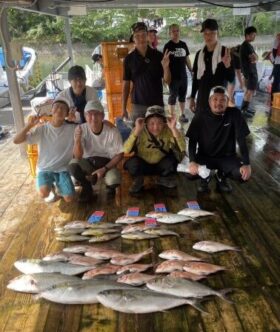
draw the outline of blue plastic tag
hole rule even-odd
[[[128,208],[127,211],[126,215],[129,216],[139,216],[139,210],[141,210],[137,207],[130,207],[132,208]]]
[[[105,214],[105,212],[103,211],[96,211],[88,218],[88,222],[91,223],[96,223],[100,222]]]
[[[158,204],[154,204],[154,208],[155,212],[167,212],[167,211],[166,207],[164,203],[156,203]]]
[[[187,207],[193,209],[200,209],[200,207],[197,201],[187,201]]]

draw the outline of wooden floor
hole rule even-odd
[[[197,195],[196,191],[197,183],[187,181],[182,174],[178,176],[178,188],[173,190],[164,190],[154,186],[153,179],[149,179],[145,191],[137,197],[128,196],[129,178],[124,174],[123,183],[115,198],[106,197],[102,185],[96,188],[96,195],[92,204],[83,205],[76,203],[68,205],[60,201],[47,205],[38,198],[34,189],[34,181],[29,174],[28,162],[20,158],[17,147],[8,139],[0,145],[0,158],[1,162],[0,185],[0,330],[7,332],[71,331],[142,332],[155,331],[159,332],[168,331],[211,331],[215,332],[226,331],[235,332],[280,331],[280,241],[279,237],[280,223],[280,151],[279,126],[271,121],[264,112],[265,105],[257,99],[255,105],[257,113],[251,125],[252,134],[250,151],[253,171],[252,179],[245,185],[233,183],[233,194],[219,194],[215,192],[215,183],[211,183],[211,195]],[[194,253],[191,247],[197,240],[215,240],[238,246],[242,252],[229,252],[212,255],[204,254],[200,255],[214,262],[227,267],[227,271],[210,277],[205,283],[216,289],[235,288],[230,297],[235,303],[230,304],[217,298],[212,298],[202,303],[209,315],[205,315],[186,305],[169,311],[152,314],[138,315],[117,313],[100,305],[65,305],[53,304],[44,300],[36,300],[31,295],[13,292],[6,288],[7,282],[20,274],[13,266],[14,261],[23,258],[40,258],[47,254],[61,250],[64,245],[56,241],[54,235],[54,227],[75,219],[86,219],[92,211],[102,209],[106,211],[106,221],[113,221],[119,216],[125,213],[128,207],[139,206],[142,213],[152,210],[154,203],[164,202],[169,211],[176,212],[184,207],[187,200],[197,200],[202,208],[216,211],[216,216],[197,223],[191,222],[168,227],[180,233],[180,238],[169,237],[148,241],[115,240],[111,242],[112,247],[128,252],[139,252],[153,245],[155,249],[152,259],[155,264],[158,260],[156,255],[163,249],[178,248],[189,253]],[[274,111],[273,119],[280,115]]]

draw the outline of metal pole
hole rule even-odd
[[[9,89],[9,94],[12,107],[13,116],[16,129],[16,133],[20,131],[24,128],[24,120],[21,102],[20,94],[19,89],[16,72],[15,68],[10,67],[13,63],[11,58],[10,39],[10,35],[8,29],[8,21],[7,19],[8,15],[7,8],[4,8],[1,13],[0,19],[1,27],[6,27],[2,31],[3,40],[2,40],[5,51],[5,58],[7,66],[6,67],[6,71]],[[19,148],[20,148],[20,152],[22,156],[26,156],[26,148],[24,144],[21,144]]]
[[[70,20],[67,16],[65,19],[65,31],[66,39],[67,43],[68,55],[71,59],[70,61],[70,65],[73,66],[73,55],[72,46],[71,35]]]

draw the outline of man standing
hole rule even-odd
[[[279,32],[276,36],[273,47],[272,51],[273,59],[273,70],[272,74],[273,78],[272,89],[271,88],[272,100],[273,98],[273,93],[280,92],[280,34]]]
[[[212,19],[207,19],[202,23],[202,27],[201,31],[206,45],[199,51],[196,54],[193,67],[193,81],[190,102],[190,110],[192,111],[205,112],[209,108],[208,99],[211,88],[218,85],[221,86],[226,86],[228,82],[233,82],[234,78],[234,70],[231,63],[230,51],[220,44],[218,40],[218,24],[216,20]],[[194,101],[197,93],[197,102]]]
[[[252,26],[246,28],[244,32],[245,36],[245,39],[240,48],[240,53],[241,69],[245,79],[245,84],[246,90],[241,108],[243,115],[247,117],[252,117],[256,111],[249,109],[249,105],[256,90],[258,82],[258,79],[256,63],[258,59],[258,57],[252,45],[251,44],[255,39],[257,33],[257,29]]]
[[[157,105],[163,106],[163,94],[162,77],[166,83],[169,84],[171,79],[169,67],[169,53],[166,51],[164,55],[159,51],[148,46],[147,33],[147,26],[142,22],[138,22],[132,25],[133,38],[135,45],[135,49],[127,55],[124,61],[123,87],[122,96],[122,117],[128,117],[127,109],[127,103],[130,92],[131,83],[133,83],[131,94],[132,108],[132,112],[131,117],[134,123],[138,117],[144,117],[148,106]]]
[[[93,192],[92,187],[98,180],[104,178],[108,193],[113,194],[115,193],[115,189],[121,182],[120,172],[116,167],[119,162],[123,157],[123,146],[121,137],[118,131],[115,127],[110,126],[103,122],[104,116],[104,111],[103,107],[99,101],[89,101],[86,105],[84,110],[85,114],[86,122],[76,128],[74,138],[74,157],[69,166],[69,170],[71,174],[77,180],[81,183],[82,189],[79,200],[81,202],[86,202],[90,200]]]
[[[189,122],[185,115],[185,103],[188,83],[187,80],[186,64],[190,72],[192,72],[191,61],[190,63],[189,54],[190,54],[186,43],[180,40],[180,29],[178,24],[172,24],[169,28],[169,32],[171,40],[164,46],[164,53],[167,49],[170,53],[170,62],[171,82],[169,86],[170,94],[168,101],[169,106],[169,110],[172,116],[174,114],[177,96],[178,97],[179,105],[181,114],[179,120],[183,122]]]
[[[233,189],[227,181],[227,177],[243,182],[248,180],[251,175],[251,169],[248,150],[246,143],[246,137],[250,132],[246,123],[239,109],[231,107],[227,107],[228,101],[228,95],[226,89],[221,86],[217,86],[211,89],[209,98],[210,110],[198,113],[194,116],[187,133],[189,140],[189,156],[190,162],[189,169],[190,173],[193,177],[198,175],[198,169],[199,165],[206,165],[207,168],[217,170],[215,175],[217,186],[217,190],[221,192],[229,192]],[[205,179],[201,178],[198,192],[209,192],[208,185],[211,179],[211,175]],[[236,155],[236,141],[239,146],[241,158]]]

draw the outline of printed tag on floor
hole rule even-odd
[[[155,212],[167,212],[167,211],[166,207],[164,203],[156,203],[158,204],[154,204],[154,208]]]
[[[88,218],[88,222],[91,223],[97,223],[101,221],[105,213],[104,211],[96,211]]]
[[[200,207],[197,201],[187,201],[187,207],[193,209],[200,209]]]
[[[145,226],[149,228],[154,228],[158,226],[157,220],[154,218],[146,218],[145,221]]]
[[[129,216],[139,216],[139,210],[141,210],[137,207],[130,207],[132,208],[128,208],[127,211],[126,215]]]

